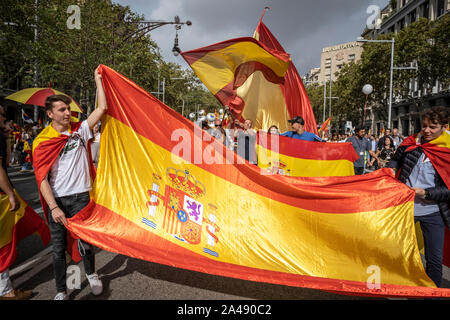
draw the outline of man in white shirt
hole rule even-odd
[[[57,133],[68,136],[67,142],[52,166],[47,176],[40,184],[40,192],[48,205],[50,213],[48,217],[53,247],[53,265],[56,283],[57,293],[54,300],[64,300],[68,299],[66,284],[66,262],[65,258],[67,231],[66,227],[67,219],[74,216],[90,202],[89,193],[91,186],[88,151],[88,140],[92,138],[92,128],[96,125],[107,110],[106,99],[101,80],[101,76],[96,68],[95,73],[95,80],[97,88],[98,108],[91,113],[87,120],[83,121],[76,131],[71,132],[71,122],[70,99],[63,95],[49,96],[46,100],[46,111],[48,116],[52,121],[51,126]],[[95,258],[92,246],[80,239],[78,243],[78,249],[83,261],[87,277],[94,295],[102,294],[103,288],[102,283],[95,272]]]

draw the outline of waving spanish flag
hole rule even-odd
[[[282,132],[290,130],[290,124],[286,121],[300,115],[305,121],[305,130],[318,135],[316,121],[310,101],[300,76],[293,62],[290,60],[288,69],[284,77],[284,81],[275,86],[269,86],[260,75],[256,74],[238,92],[244,100],[252,98],[252,103],[248,103],[243,113],[244,117],[251,117],[256,114],[255,124],[259,124],[260,129],[266,130],[272,125],[277,125]],[[261,17],[253,37],[271,49],[282,52],[286,52],[283,47],[269,29],[262,21],[265,11],[264,11]],[[260,95],[259,99],[255,99],[256,91]]]
[[[328,131],[328,127],[331,121],[331,117],[329,117],[322,125],[320,129],[319,128],[319,133],[321,133],[327,131]]]
[[[225,41],[205,47],[181,53],[184,58],[199,78],[217,99],[225,106],[229,106],[235,117],[242,121],[247,118],[252,119],[254,118],[243,115],[243,110],[245,110],[249,100],[244,99],[240,96],[238,91],[254,73],[258,73],[270,84],[279,88],[278,84],[284,82],[284,76],[288,68],[290,59],[287,53],[268,48],[267,46],[253,38],[245,37]],[[279,106],[273,105],[274,108]]]
[[[69,220],[68,228],[82,239],[106,250],[162,264],[211,274],[255,281],[318,289],[335,292],[365,295],[419,297],[450,297],[450,290],[437,288],[425,273],[415,239],[413,209],[414,192],[410,188],[394,179],[388,168],[362,176],[336,177],[292,177],[262,174],[260,168],[248,163],[193,123],[162,103],[131,81],[108,67],[101,65],[99,69],[108,104],[107,116],[102,121],[102,140],[100,146],[100,159],[91,203],[77,215]]]
[[[16,248],[19,241],[33,234],[37,234],[45,246],[47,245],[50,239],[50,233],[48,228],[43,219],[15,192],[16,195],[20,202],[20,208],[14,212],[9,212],[10,206],[8,196],[2,192],[0,195],[0,272],[3,272],[13,264],[17,256],[17,250]]]
[[[426,155],[430,160],[433,166],[443,180],[449,190],[450,188],[450,134],[448,131],[444,131],[441,136],[427,143],[420,143],[421,139],[421,134],[416,134],[408,137],[402,142],[401,146],[408,146],[407,151],[411,151],[418,147],[421,147]],[[445,221],[447,228],[445,232],[444,255],[443,264],[450,267],[450,232],[448,228],[450,221]]]
[[[268,173],[299,177],[318,177],[341,176],[349,176],[354,175],[354,168],[353,163],[359,158],[351,143],[324,143],[308,141],[304,141],[287,137],[275,135],[269,135],[259,131],[258,138],[258,166],[263,170]]]

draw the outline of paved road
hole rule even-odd
[[[105,291],[99,298],[92,295],[87,281],[84,275],[84,268],[82,263],[77,264],[81,273],[81,282],[79,288],[74,290],[70,293],[70,298],[76,300],[232,300],[249,300],[253,299],[264,300],[295,300],[299,299],[320,300],[358,300],[363,298],[333,294],[317,290],[298,288],[260,283],[216,276],[185,270],[148,262],[104,251],[99,249],[96,255],[96,264],[98,273],[104,284]],[[36,300],[48,300],[53,299],[55,292],[50,255],[46,255],[44,259],[35,264],[34,268],[12,275],[13,284],[25,289],[32,289],[35,293],[31,299]],[[15,187],[23,198],[38,212],[42,212],[38,198],[38,192],[33,173],[19,173],[17,166],[9,169],[9,175]],[[10,270],[18,270],[28,259],[50,248],[44,248],[37,236],[30,236],[19,244],[19,253],[16,261]],[[446,267],[444,286],[450,288],[450,270]]]

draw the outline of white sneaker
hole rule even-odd
[[[101,294],[103,290],[103,286],[101,281],[96,273],[94,273],[90,275],[86,275],[86,276],[88,280],[93,294],[96,295],[96,296]]]
[[[54,299],[55,300],[68,300],[68,295],[64,292],[58,292]]]

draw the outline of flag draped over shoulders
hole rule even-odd
[[[33,143],[33,163],[35,171],[35,175],[39,189],[42,182],[50,171],[52,166],[58,157],[68,140],[69,136],[58,132],[50,124],[40,132],[40,133],[35,139]],[[71,123],[69,129],[69,133],[77,130],[81,125],[81,121],[76,123]]]
[[[450,290],[437,288],[424,270],[415,238],[413,211],[414,192],[394,178],[389,169],[384,169],[362,176],[332,177],[294,177],[262,174],[261,169],[245,161],[196,125],[162,103],[131,81],[108,67],[101,65],[99,69],[108,104],[108,111],[102,122],[102,136],[97,174],[91,203],[77,215],[68,220],[68,229],[87,242],[106,250],[153,262],[200,272],[254,281],[310,288],[341,293],[378,296],[429,297],[450,297]]]
[[[402,142],[401,146],[407,146],[407,151],[413,150],[418,147],[421,147],[426,155],[428,157],[448,188],[450,189],[450,134],[445,130],[439,137],[427,143],[420,143],[421,138],[420,134],[416,134],[408,137]]]
[[[405,146],[407,147],[406,151],[411,151],[418,147],[422,148],[425,154],[430,160],[436,170],[446,185],[450,190],[450,134],[448,131],[444,131],[439,137],[426,143],[421,143],[421,137],[420,133],[407,137],[400,146]],[[447,227],[445,232],[444,253],[444,257],[443,264],[450,268],[450,232]],[[450,208],[450,201],[449,206]]]
[[[42,182],[47,176],[51,168],[59,156],[62,150],[66,144],[70,136],[57,132],[50,123],[35,139],[33,143],[33,165],[40,196],[42,206],[45,218],[48,220],[48,208],[45,200],[40,191]],[[71,255],[73,260],[77,262],[81,260],[77,248],[77,244],[72,235],[68,232],[68,239],[67,250]],[[71,133],[78,130],[81,125],[81,121],[76,123],[70,123],[69,128],[69,133]]]

